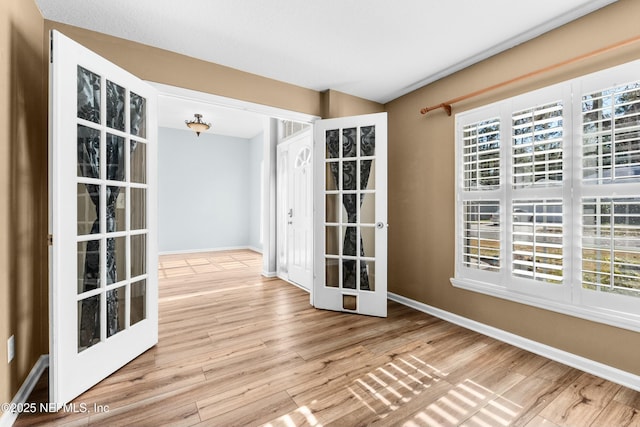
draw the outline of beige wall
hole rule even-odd
[[[422,116],[418,111],[423,107],[433,105],[640,34],[640,0],[621,0],[615,4],[506,52],[404,96],[385,105],[389,119],[389,290],[393,292],[548,345],[640,375],[638,356],[640,334],[454,288],[450,283],[454,268],[454,116],[448,117],[441,109]],[[640,58],[640,42],[632,46],[560,70],[453,106],[454,113],[617,64]]]
[[[0,5],[0,402],[10,402],[40,355],[48,352],[47,311],[47,202],[46,171],[47,155],[45,82],[46,78],[46,59],[43,41],[43,20],[33,1],[17,0],[1,0]],[[16,357],[7,365],[7,340],[11,335],[15,335]]]

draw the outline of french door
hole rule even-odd
[[[50,402],[65,404],[155,344],[158,338],[157,281],[156,159],[157,155],[156,92],[154,88],[56,31],[52,31],[52,57],[50,69],[50,228],[51,240],[50,263]]]
[[[315,259],[313,293],[313,305],[318,308],[386,317],[387,307],[387,113],[375,114],[315,121],[315,216],[314,225]]]

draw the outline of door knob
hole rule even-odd
[[[383,229],[385,226],[386,225],[382,222],[377,222],[376,224],[376,228],[379,229]]]

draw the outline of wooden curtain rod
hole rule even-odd
[[[485,88],[460,96],[439,104],[423,108],[419,112],[424,115],[430,111],[442,108],[446,111],[448,116],[451,116],[451,105],[463,101],[508,85],[525,79],[539,75],[564,66],[597,56],[640,41],[640,36],[634,37],[600,49],[548,66],[539,69],[519,76]]]

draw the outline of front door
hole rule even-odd
[[[158,342],[157,220],[156,164],[157,158],[156,91],[151,86],[59,33],[53,30],[50,75],[50,229],[51,239],[50,264],[50,401],[59,405],[65,404]]]
[[[289,208],[287,212],[288,262],[289,279],[304,288],[310,290],[312,283],[313,249],[312,239],[313,235],[313,182],[312,159],[312,135],[310,129],[297,136],[294,136],[292,141],[288,143],[288,165],[289,169],[288,184],[288,190]]]
[[[385,113],[315,121],[315,216],[314,225],[315,259],[313,293],[313,305],[318,308],[386,317],[387,309],[387,117]]]

